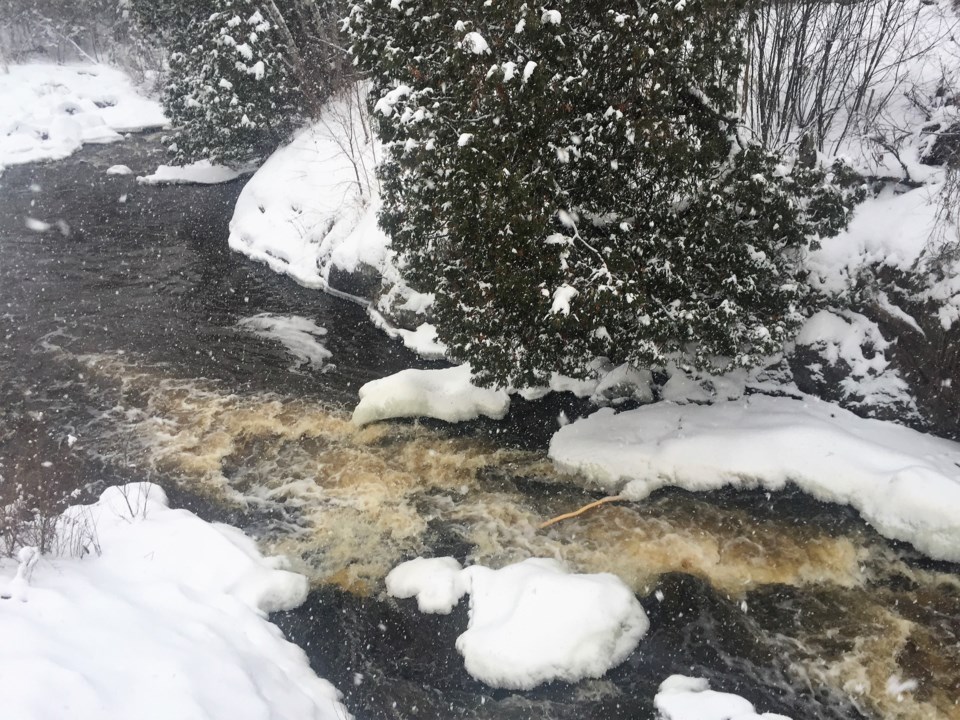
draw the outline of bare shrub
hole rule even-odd
[[[850,0],[842,3],[819,0],[757,0],[747,20],[747,45],[748,61],[742,91],[742,113],[765,147],[777,150],[797,147],[804,137],[819,151],[835,154],[852,132],[865,133],[897,151],[896,127],[889,131],[885,114],[894,98],[901,98],[910,89],[906,72],[908,62],[943,40],[957,24],[948,20],[932,29],[923,23],[924,14],[935,10],[913,0]]]

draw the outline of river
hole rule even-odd
[[[105,168],[120,162],[145,175],[165,158],[157,135],[88,147],[62,162],[7,168],[0,183],[0,504],[21,496],[46,507],[92,497],[106,484],[144,479],[164,485],[173,500],[208,519],[232,522],[257,538],[266,551],[286,553],[314,587],[305,606],[272,617],[290,639],[305,649],[318,673],[336,683],[357,720],[380,718],[650,718],[657,685],[673,672],[710,678],[713,688],[743,694],[762,710],[795,718],[960,718],[960,568],[926,560],[907,546],[882,539],[847,508],[824,505],[797,493],[661,491],[643,503],[608,506],[542,531],[539,522],[600,497],[581,478],[559,475],[545,458],[545,445],[559,409],[582,413],[582,404],[561,395],[541,404],[518,403],[505,423],[479,422],[451,428],[438,423],[394,422],[357,429],[348,420],[360,384],[404,368],[431,366],[371,326],[362,307],[302,287],[226,249],[227,224],[243,181],[214,186],[139,186],[132,176],[105,175]],[[465,602],[449,616],[421,616],[412,601],[394,601],[383,593],[383,576],[396,564],[417,555],[444,555],[495,566],[533,556],[560,558],[578,571],[614,571],[635,590],[651,619],[651,630],[632,657],[601,680],[551,685],[526,693],[491,690],[467,676],[453,643],[466,624]],[[263,312],[307,318],[329,331],[323,339],[333,365],[322,372],[294,364],[282,345],[246,332],[239,322]],[[43,233],[26,228],[27,216],[51,224]],[[895,692],[898,681],[916,680],[915,691]]]

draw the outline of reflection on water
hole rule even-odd
[[[88,148],[63,163],[9,168],[0,180],[0,432],[0,502],[22,484],[59,494],[136,478],[160,482],[204,514],[240,524],[273,551],[285,552],[316,588],[306,606],[276,619],[307,651],[319,671],[340,685],[357,717],[650,718],[656,685],[672,671],[705,676],[718,688],[744,694],[761,709],[804,718],[960,718],[960,585],[956,567],[923,561],[906,548],[882,540],[848,509],[825,506],[798,493],[722,492],[707,496],[664,490],[640,504],[607,505],[542,531],[539,522],[598,498],[579,478],[557,475],[541,451],[518,450],[493,441],[494,432],[463,432],[414,423],[391,423],[356,429],[346,413],[360,383],[420,362],[366,324],[362,309],[303,289],[226,251],[226,222],[239,184],[210,188],[146,188],[102,170],[120,161],[143,173],[163,157],[155,142],[143,138],[116,146]],[[559,558],[578,570],[615,572],[640,595],[653,625],[637,653],[602,680],[570,686],[555,684],[524,694],[490,691],[466,676],[452,643],[465,624],[464,606],[447,618],[421,616],[411,604],[383,597],[383,577],[396,563],[416,555],[447,555],[495,567],[531,556]],[[239,320],[262,313],[300,316],[328,331],[323,343],[337,368],[321,374],[296,370],[280,346],[236,329]],[[511,431],[543,438],[557,416],[519,403]],[[48,221],[65,220],[71,235],[29,233],[22,224],[26,214]]]

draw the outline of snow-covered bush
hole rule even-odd
[[[734,114],[743,59],[741,4],[708,0],[601,3],[561,0],[541,9],[523,2],[471,3],[466,9],[438,0],[365,0],[354,5],[344,25],[360,65],[373,73],[375,110],[388,156],[381,167],[384,195],[382,222],[400,256],[406,276],[417,291],[435,292],[438,335],[457,359],[470,361],[481,382],[537,386],[553,370],[582,377],[594,356],[637,365],[662,364],[672,353],[687,353],[701,366],[748,366],[780,348],[801,321],[806,294],[797,258],[812,239],[842,227],[853,198],[823,180],[850,181],[846,171],[791,170],[745,137]]]
[[[164,105],[174,127],[173,143],[178,163],[209,159],[220,162],[235,162],[265,155],[288,137],[304,115],[314,115],[340,82],[343,51],[330,41],[335,31],[336,3],[305,0],[216,0],[209,2],[191,0],[187,2],[132,0],[132,10],[143,28],[157,36],[170,52],[170,75],[163,94]]]

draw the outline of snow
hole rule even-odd
[[[106,171],[106,175],[129,175],[133,173],[132,169],[125,165],[119,164],[109,167]]]
[[[689,677],[681,675],[672,675],[662,683],[654,700],[654,705],[658,712],[661,720],[791,720],[785,716],[771,713],[758,714],[752,704],[741,696],[711,690],[706,679]]]
[[[395,568],[386,576],[385,581],[388,594],[401,599],[417,597],[419,611],[424,613],[449,614],[462,597],[468,590],[468,577],[463,573],[460,563],[453,558],[442,557],[440,558],[416,558]]]
[[[692,491],[711,491],[727,485],[781,490],[789,481],[821,501],[852,505],[881,535],[909,542],[933,558],[960,562],[960,444],[889,423],[861,418],[834,405],[812,398],[801,400],[753,395],[734,401],[721,401],[711,406],[658,403],[616,415],[609,407],[560,429],[551,440],[549,455],[560,468],[582,473],[608,490],[638,501],[664,486],[677,486]]]
[[[362,99],[350,94],[358,90],[352,89],[329,101],[317,121],[297,134],[290,144],[277,150],[252,177],[241,192],[230,223],[229,246],[310,288],[327,289],[331,269],[334,265],[349,272],[366,265],[379,270],[384,263],[389,241],[377,224],[379,197],[374,171],[377,150],[370,130],[363,127],[367,121]]]
[[[417,597],[422,612],[448,612],[466,591],[470,594],[469,625],[455,643],[470,675],[491,686],[513,689],[529,689],[554,680],[576,682],[584,678],[597,678],[625,660],[632,653],[649,627],[648,617],[634,595],[620,579],[610,574],[573,574],[556,560],[532,558],[497,570],[477,565],[462,570],[454,558],[417,559],[396,567],[388,577],[388,592],[398,597]]]
[[[94,505],[70,507],[60,520],[60,532],[83,527],[87,557],[43,557],[21,549],[19,565],[0,559],[0,662],[0,692],[4,718],[70,718],[74,720],[105,720],[191,718],[198,720],[253,720],[296,717],[329,720],[348,717],[334,687],[314,674],[303,651],[283,638],[281,631],[266,620],[266,612],[294,607],[306,598],[307,579],[284,569],[282,559],[262,557],[253,541],[232,527],[206,523],[188,511],[170,509],[161,487],[146,483],[108,488]]]
[[[935,223],[937,194],[941,185],[934,184],[899,194],[891,187],[886,188],[875,197],[866,200],[856,208],[849,226],[835,237],[823,239],[820,248],[810,253],[807,264],[811,272],[810,282],[819,289],[830,294],[843,294],[852,289],[858,279],[859,274],[872,264],[905,271],[913,267],[930,242]]]
[[[496,419],[504,418],[510,406],[509,394],[505,390],[478,387],[473,384],[470,364],[440,369],[408,369],[378,380],[370,381],[359,389],[360,400],[353,413],[352,419],[355,424],[362,425],[385,419],[411,417],[429,417],[451,422],[462,422],[484,416]]]
[[[570,311],[570,301],[579,294],[575,288],[565,283],[554,291],[550,313],[553,314],[562,314],[569,317]]]
[[[327,330],[307,318],[293,315],[280,315],[266,312],[250,317],[241,319],[238,323],[238,327],[264,339],[280,342],[294,359],[290,369],[295,370],[306,364],[324,373],[335,367],[327,362],[333,355],[319,340],[327,334]]]
[[[469,32],[464,36],[463,43],[463,47],[470,52],[477,55],[490,53],[490,49],[488,44],[484,37],[479,32]]]
[[[215,164],[208,160],[201,160],[190,164],[180,166],[174,165],[160,165],[153,174],[136,178],[138,183],[149,185],[174,184],[218,184],[232,181],[240,177],[240,173],[235,170],[223,165]]]
[[[37,161],[62,159],[70,155],[86,143],[107,143],[122,139],[122,133],[164,126],[167,122],[158,103],[141,95],[124,72],[104,65],[62,65],[33,63],[20,65],[10,65],[8,72],[0,73],[0,172],[7,166]]]
[[[886,357],[885,352],[892,345],[883,336],[875,322],[860,314],[850,311],[833,312],[828,310],[823,310],[816,313],[804,323],[796,339],[796,344],[813,347],[832,367],[842,361],[850,368],[849,375],[840,382],[840,388],[854,404],[874,408],[891,405],[913,408],[914,403],[911,397],[909,387]],[[870,358],[863,354],[866,347]]]

